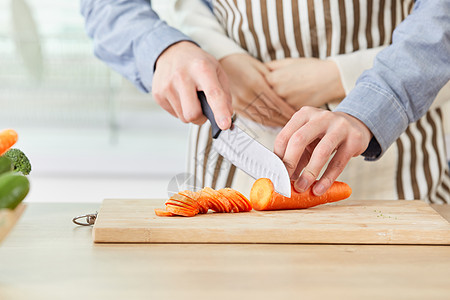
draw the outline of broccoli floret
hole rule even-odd
[[[28,175],[31,171],[31,165],[29,160],[25,154],[20,150],[18,149],[13,148],[9,150],[2,156],[4,156],[8,158],[12,161],[14,171],[20,172],[25,175]]]

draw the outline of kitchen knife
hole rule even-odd
[[[274,153],[255,140],[249,135],[237,126],[233,124],[229,130],[221,131],[216,122],[212,111],[207,101],[204,92],[197,92],[201,105],[203,113],[211,123],[213,142],[212,146],[215,150],[234,165],[255,179],[264,178],[270,179],[274,185],[275,191],[287,197],[291,197],[291,190],[290,177],[284,164],[280,158]]]

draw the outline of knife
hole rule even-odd
[[[211,123],[213,142],[212,147],[227,160],[240,169],[255,179],[264,178],[270,179],[274,185],[275,191],[287,197],[291,197],[291,186],[289,174],[282,160],[274,153],[251,137],[237,126],[233,124],[230,129],[223,131],[219,128],[215,120],[214,115],[206,99],[204,92],[197,92],[201,105],[203,113]]]

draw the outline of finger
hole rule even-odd
[[[282,159],[284,158],[287,145],[293,134],[305,124],[309,119],[307,111],[312,108],[308,108],[304,107],[293,115],[293,116],[283,128],[277,136],[275,141],[274,148],[274,153]]]
[[[322,128],[316,124],[309,122],[296,131],[289,140],[286,149],[284,156],[282,159],[285,164],[287,169],[290,176],[294,173],[301,158],[305,150],[305,148],[319,136],[321,136]],[[298,190],[301,191],[305,190],[297,186]],[[302,178],[302,176],[299,177]]]
[[[181,105],[183,117],[187,122],[192,123],[199,125],[204,123],[206,121],[206,117],[203,114],[200,102],[198,98],[196,88],[195,90],[195,85],[192,81],[181,79],[177,84],[177,94]]]
[[[169,102],[165,97],[163,100],[158,101],[158,103],[162,108],[168,112],[173,116],[176,118],[178,118],[177,114],[176,113],[173,109]]]
[[[177,118],[179,118],[182,122],[187,123],[187,122],[184,117],[178,93],[171,88],[165,89],[165,93],[167,101],[175,113]]]
[[[219,80],[218,75],[215,70],[211,70],[211,68],[204,67],[199,70],[198,81],[198,89],[204,91],[207,100],[213,112],[216,121],[220,129],[225,130],[231,127],[231,123],[232,111],[231,102],[231,98],[230,94],[225,91]]]
[[[266,62],[265,65],[270,69],[268,70],[272,71],[276,69],[282,68],[291,64],[292,64],[292,59],[291,59],[287,58],[289,59],[272,60],[274,61]]]
[[[298,179],[301,173],[308,163],[310,159],[311,155],[310,151],[306,148],[296,168],[296,169],[290,179],[294,181]]]
[[[264,88],[263,92],[266,97],[263,97],[263,98],[267,104],[271,106],[273,109],[274,114],[277,114],[285,118],[286,122],[295,114],[296,110],[287,103],[279,96],[275,93],[271,87],[267,84]]]
[[[178,118],[177,114],[170,103],[167,97],[167,95],[171,92],[165,92],[170,88],[166,87],[165,89],[161,90],[153,89],[152,94],[152,95],[154,99],[162,108],[168,112],[173,116],[176,118]]]
[[[351,153],[341,146],[336,153],[328,165],[326,170],[318,182],[314,185],[313,189],[313,193],[318,196],[322,195],[327,191],[342,172],[352,157]]]
[[[302,192],[309,188],[316,180],[320,173],[323,168],[329,160],[331,156],[339,146],[342,138],[342,134],[336,133],[329,133],[323,137],[314,149],[312,153],[311,158],[304,171],[298,179],[294,184],[294,186],[298,191]]]

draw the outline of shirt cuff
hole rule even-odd
[[[406,129],[409,123],[408,118],[404,110],[401,106],[396,98],[388,92],[371,83],[365,82],[358,83],[345,99],[339,104],[335,110],[346,113],[355,117],[364,123],[372,133],[374,137],[366,150],[363,154],[366,160],[378,160],[384,154],[387,149]]]
[[[165,24],[164,23],[161,27],[148,33],[139,40],[138,44],[135,48],[136,66],[140,75],[140,79],[146,92],[151,91],[152,83],[156,62],[162,52],[175,43],[182,41],[193,41],[189,37],[177,30]]]

